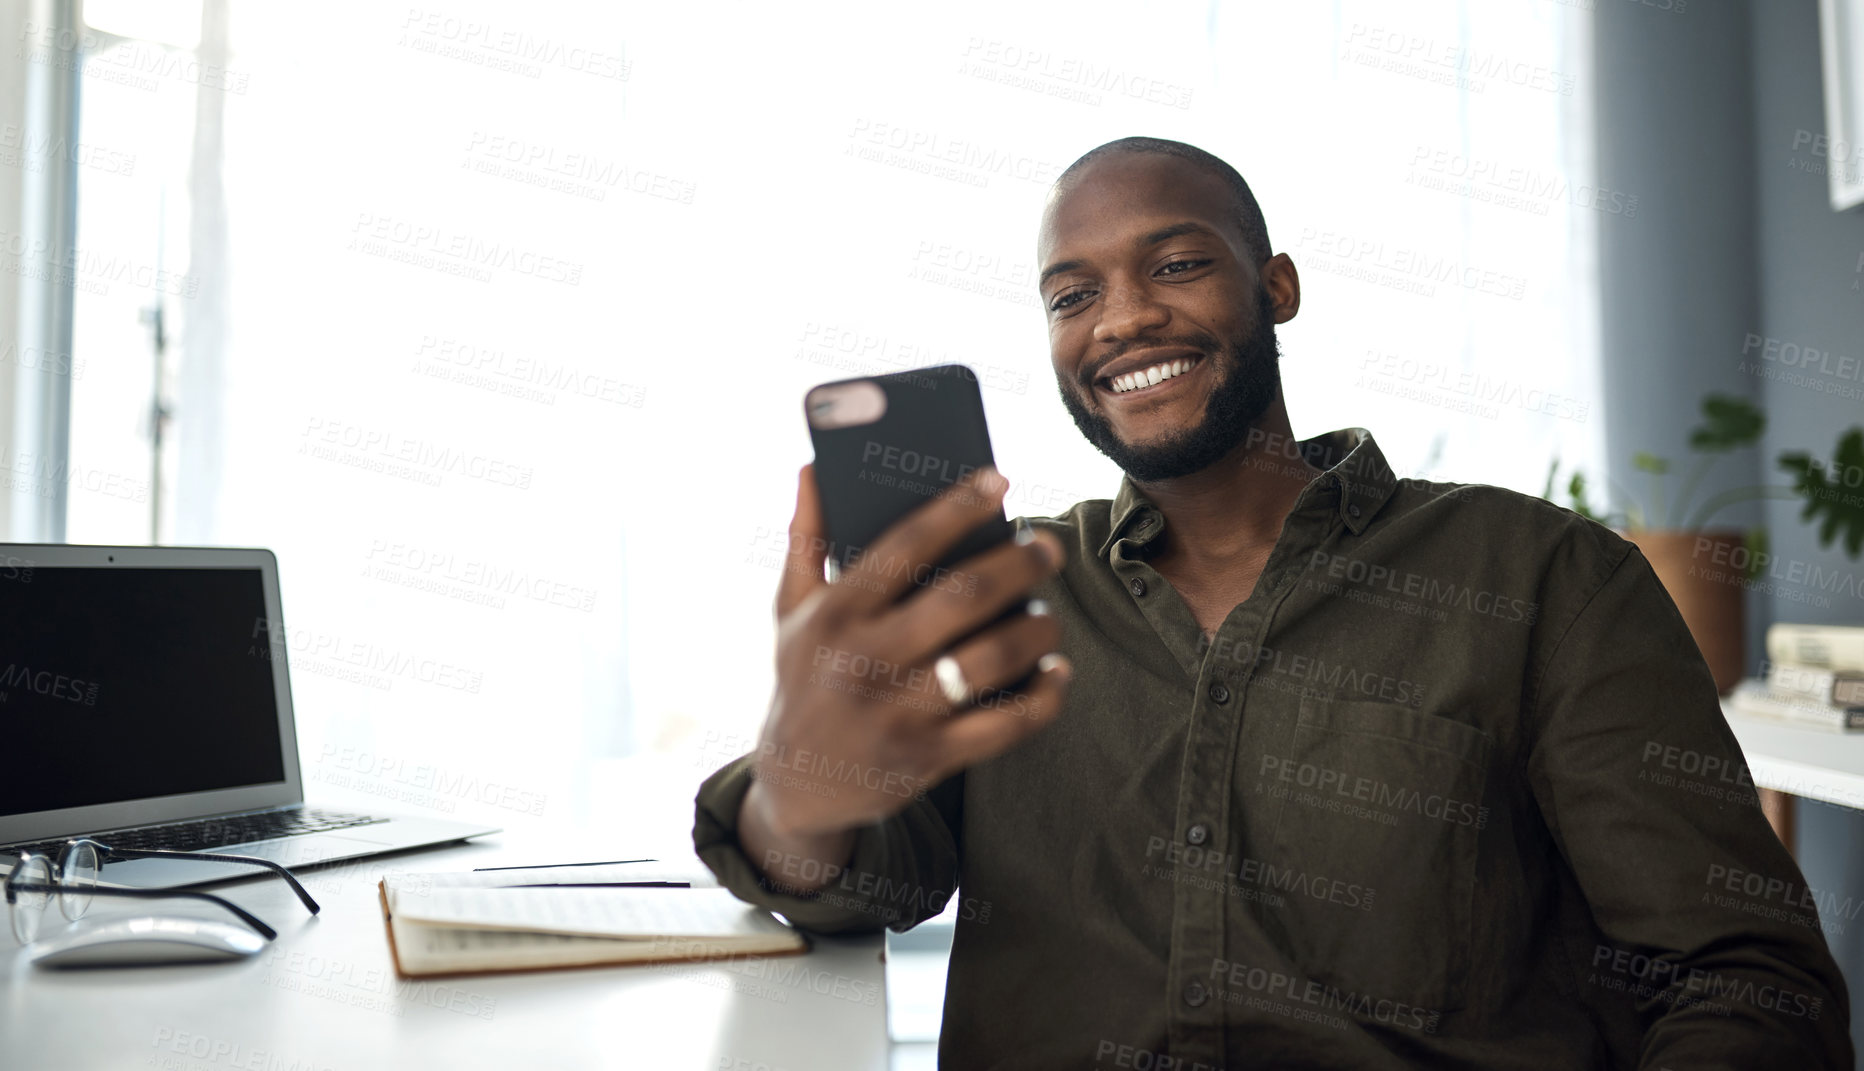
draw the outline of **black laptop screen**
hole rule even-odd
[[[41,568],[0,571],[0,753],[7,757],[0,775],[0,816],[279,782],[285,778],[261,575],[259,569]]]

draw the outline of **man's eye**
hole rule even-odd
[[[1050,304],[1050,311],[1061,311],[1078,304],[1082,300],[1091,292],[1084,290],[1074,290],[1060,295]]]
[[[1190,259],[1169,262],[1159,269],[1159,274],[1169,275],[1182,274],[1188,271],[1209,264],[1209,260]]]

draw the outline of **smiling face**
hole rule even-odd
[[[1134,479],[1146,483],[1201,471],[1236,447],[1280,393],[1274,324],[1291,318],[1299,304],[1291,263],[1279,255],[1265,266],[1275,277],[1275,287],[1267,287],[1242,233],[1233,192],[1221,177],[1189,161],[1164,154],[1119,152],[1092,160],[1048,204],[1039,239],[1040,287],[1050,330],[1051,356],[1062,400],[1084,435]]]

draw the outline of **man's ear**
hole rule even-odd
[[[1260,269],[1261,283],[1268,293],[1274,312],[1274,321],[1279,325],[1295,318],[1300,306],[1300,282],[1297,270],[1291,258],[1286,253],[1278,253],[1271,257]]]

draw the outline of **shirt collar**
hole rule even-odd
[[[1360,535],[1396,489],[1397,478],[1368,430],[1351,426],[1294,443],[1287,451],[1291,457],[1298,456],[1327,471],[1310,484],[1296,503],[1296,510],[1323,507],[1336,510],[1342,523],[1355,535]],[[1163,515],[1127,476],[1122,476],[1120,487],[1110,506],[1110,533],[1097,552],[1104,559],[1119,540],[1129,534],[1142,546],[1163,531]]]

